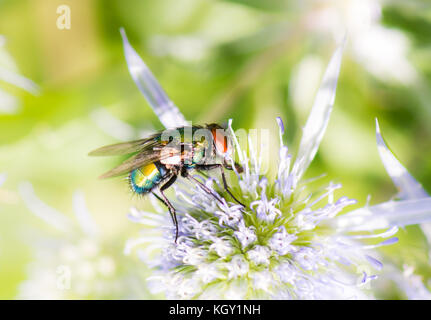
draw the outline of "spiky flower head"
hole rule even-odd
[[[235,171],[231,184],[234,194],[244,206],[234,202],[224,189],[220,179],[213,175],[209,178],[198,175],[194,176],[219,196],[214,197],[199,186],[180,181],[175,186],[176,197],[172,201],[179,217],[179,239],[174,243],[175,233],[165,209],[153,202],[158,214],[132,209],[129,216],[134,221],[150,227],[139,238],[128,241],[125,251],[128,255],[135,247],[144,262],[155,271],[147,281],[153,292],[163,292],[167,298],[197,299],[248,299],[252,298],[301,299],[358,298],[373,297],[368,284],[376,278],[383,265],[374,249],[379,246],[392,244],[398,240],[394,236],[400,226],[429,220],[431,199],[426,196],[419,199],[385,203],[375,206],[369,206],[341,215],[339,214],[357,201],[344,196],[336,196],[334,192],[342,187],[336,183],[318,187],[316,182],[303,180],[303,175],[315,155],[328,123],[334,101],[344,42],[336,50],[330,61],[307,122],[295,161],[283,141],[284,126],[281,119],[277,118],[280,135],[277,173],[275,178],[264,175],[261,158],[254,151],[256,147],[249,143],[249,152],[242,150],[230,123],[229,128],[239,162],[244,170],[243,174]],[[178,109],[168,98],[147,67],[130,45],[123,31],[126,57],[131,75],[166,128],[184,125],[185,121]],[[378,143],[381,137],[378,130]]]
[[[11,114],[17,113],[20,108],[21,104],[19,97],[12,94],[5,89],[1,83],[6,83],[26,91],[32,94],[37,95],[39,92],[39,87],[31,80],[20,74],[14,59],[6,49],[6,44],[7,42],[6,37],[0,34],[0,105],[0,113]]]
[[[133,265],[132,260],[121,262],[121,248],[116,250],[116,242],[103,236],[88,210],[85,201],[83,193],[78,190],[73,197],[73,208],[77,219],[74,220],[61,213],[38,198],[30,182],[22,182],[19,188],[20,195],[29,210],[54,230],[52,234],[42,233],[32,230],[31,239],[25,239],[31,242],[33,258],[27,269],[27,278],[19,286],[17,298],[22,299],[112,299],[137,298],[143,293],[133,284],[139,281],[137,272],[131,274],[129,270]]]

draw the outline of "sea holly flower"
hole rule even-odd
[[[393,200],[377,205],[370,207],[367,206],[345,215],[338,221],[338,225],[343,228],[357,231],[368,230],[374,230],[396,226],[401,227],[413,224],[431,223],[431,198],[423,188],[397,159],[388,148],[381,134],[379,125],[376,119],[376,135],[379,154],[384,165],[387,171],[399,192],[395,197],[402,201]]]
[[[7,178],[7,174],[5,173],[0,173],[0,187],[6,182]]]
[[[408,299],[415,300],[431,300],[431,293],[423,282],[423,278],[414,273],[415,270],[412,266],[404,265],[401,273],[398,269],[393,268],[389,270],[387,278],[393,281],[399,289]]]
[[[163,292],[167,298],[232,299],[266,298],[281,299],[318,299],[367,298],[374,297],[369,285],[385,270],[376,248],[397,242],[395,235],[399,227],[431,220],[431,199],[427,196],[411,200],[390,201],[377,205],[364,207],[345,214],[339,214],[357,201],[344,196],[336,198],[335,191],[341,188],[341,184],[331,183],[324,188],[315,188],[316,182],[303,179],[304,174],[316,154],[329,120],[334,100],[344,41],[332,56],[305,127],[295,162],[283,140],[284,128],[282,120],[277,118],[280,134],[277,175],[274,179],[261,172],[261,156],[242,150],[229,120],[229,129],[243,173],[237,172],[234,165],[235,178],[231,181],[235,195],[244,207],[233,202],[216,177],[206,178],[205,185],[217,193],[218,198],[209,195],[198,186],[180,180],[175,186],[176,198],[172,201],[177,211],[179,223],[179,239],[174,243],[175,233],[166,211],[150,198],[159,214],[132,209],[129,216],[135,222],[150,226],[140,237],[127,241],[125,252],[129,255],[135,248],[144,262],[154,269],[154,274],[148,280],[149,288],[154,292]],[[185,122],[178,109],[168,98],[148,69],[130,45],[123,30],[123,38],[127,62],[133,78],[157,114],[164,113],[160,121],[167,127],[183,126]],[[386,147],[379,143],[380,151]]]
[[[394,199],[408,200],[421,199],[429,199],[429,195],[422,186],[408,171],[399,161],[390,150],[382,136],[379,124],[376,118],[376,137],[379,154],[386,170],[399,192]],[[413,266],[404,265],[401,271],[394,267],[389,266],[386,278],[392,280],[405,295],[409,299],[431,299],[431,293],[423,282],[420,276],[416,275]],[[428,242],[429,247],[431,244],[431,222],[419,224]],[[424,207],[425,211],[428,209]],[[423,221],[426,222],[425,218]]]
[[[0,188],[6,182],[7,178],[7,174],[3,172],[1,173],[0,174]],[[2,192],[3,190],[0,189],[0,203],[4,202],[8,200],[8,195]]]
[[[23,182],[19,188],[20,196],[30,211],[55,231],[51,234],[33,231],[31,241],[32,250],[34,257],[27,269],[27,278],[19,285],[18,299],[89,299],[102,298],[111,299],[138,298],[142,293],[133,285],[138,279],[137,273],[132,275],[128,270],[134,264],[130,261],[124,264],[118,263],[123,255],[115,254],[114,247],[116,242],[108,240],[102,236],[98,227],[87,209],[83,194],[77,190],[73,197],[73,207],[76,220],[68,217],[50,206],[37,197],[32,186],[29,182]],[[117,252],[121,253],[121,247]]]
[[[10,84],[14,86],[22,89],[32,94],[37,95],[39,91],[39,87],[31,80],[25,77],[20,74],[13,58],[6,49],[6,38],[2,35],[0,35],[0,83],[3,82]],[[12,114],[16,113],[19,109],[20,105],[19,99],[5,90],[0,87],[0,113]]]
[[[382,21],[384,7],[392,4],[379,0],[332,0],[326,1],[312,0],[301,6],[299,16],[303,17],[304,25],[307,31],[313,34],[317,33],[320,37],[329,34],[336,38],[342,38],[345,30],[349,30],[350,56],[363,66],[368,72],[378,79],[390,83],[411,84],[416,82],[420,77],[414,66],[408,59],[408,54],[411,48],[411,42],[403,32],[394,28],[387,28]],[[303,60],[302,68],[308,63],[308,67],[312,66],[310,58]]]

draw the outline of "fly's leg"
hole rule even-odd
[[[227,193],[238,203],[244,207],[246,206],[238,200],[231,192],[227,183],[223,167],[223,165],[219,164],[213,164],[211,165],[202,165],[196,166],[197,169],[204,170],[210,170],[218,168],[220,168],[221,172],[222,179],[224,188]]]
[[[235,162],[234,165],[235,168],[238,173],[242,173],[244,171],[243,167],[239,164]],[[229,170],[233,170],[233,169],[232,165],[228,164],[225,161],[224,168],[225,168]]]
[[[168,207],[168,205],[163,198],[162,198],[154,192],[151,192],[157,199],[167,207]]]
[[[221,203],[223,203],[223,202],[217,194],[216,194],[209,188],[204,184],[197,179],[195,178],[191,175],[189,175],[187,171],[183,171],[185,172],[182,172],[182,176],[189,179],[189,180],[198,184],[201,188],[203,190],[207,193],[212,196],[218,201]]]
[[[225,173],[222,165],[220,165],[220,169],[223,182],[224,187],[226,191],[237,203],[241,205],[245,208],[245,205],[236,198],[231,192],[227,183],[226,176],[225,178]]]
[[[171,186],[176,180],[177,179],[177,175],[172,175],[167,182],[162,185],[159,189],[162,198],[153,192],[157,199],[167,206],[172,219],[176,229],[175,243],[176,243],[178,238],[179,232],[178,224],[176,215],[176,211],[175,209],[168,199],[164,193],[164,189],[165,190]]]

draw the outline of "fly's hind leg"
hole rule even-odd
[[[168,180],[168,181],[163,184],[159,189],[162,198],[153,192],[157,199],[167,206],[172,219],[176,229],[175,243],[176,243],[179,235],[178,220],[177,222],[176,211],[175,209],[168,199],[164,193],[164,191],[168,188],[176,181],[177,177],[176,175],[172,175]]]

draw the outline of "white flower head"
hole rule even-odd
[[[278,253],[278,254],[283,256],[291,252],[295,251],[295,246],[294,246],[290,244],[298,238],[293,234],[287,232],[284,226],[281,226],[276,233],[274,233],[270,239],[268,244],[271,249]]]
[[[237,277],[242,277],[247,275],[250,269],[249,262],[243,257],[239,255],[235,255],[230,262],[226,263],[226,268],[228,271],[228,277],[229,279],[233,279]]]
[[[253,243],[257,240],[257,237],[253,229],[255,228],[251,227],[246,227],[245,224],[244,220],[241,220],[238,225],[238,231],[235,231],[234,234],[241,244],[241,245],[243,249]]]
[[[7,83],[35,95],[39,93],[39,86],[31,80],[21,75],[15,62],[15,60],[6,49],[6,38],[2,35],[0,35],[0,106],[0,113],[10,114],[14,114],[19,111],[21,104],[20,99],[3,88],[2,83]]]
[[[132,298],[139,298],[138,291],[134,289],[133,282],[137,281],[138,277],[126,273],[119,260],[122,256],[120,247],[117,254],[113,254],[113,243],[101,237],[98,228],[87,209],[83,194],[79,191],[74,194],[73,204],[76,220],[71,219],[45,203],[36,196],[32,186],[29,182],[21,183],[19,188],[20,194],[29,210],[57,231],[61,235],[55,238],[47,235],[31,238],[31,242],[34,256],[28,267],[28,278],[19,285],[18,299],[76,299],[113,298],[118,299],[127,297]]]
[[[394,201],[360,209],[341,215],[339,213],[357,201],[344,196],[336,198],[334,192],[342,187],[338,184],[331,183],[325,188],[310,190],[310,184],[303,180],[303,175],[315,156],[328,124],[333,105],[344,45],[344,41],[335,51],[326,70],[309,117],[304,128],[295,162],[283,142],[284,126],[281,118],[276,118],[280,131],[279,163],[275,180],[260,173],[261,164],[250,144],[250,152],[242,151],[229,120],[229,128],[239,162],[243,169],[242,173],[237,172],[234,165],[235,178],[231,182],[233,193],[244,206],[235,204],[215,176],[205,181],[205,185],[213,191],[221,201],[198,188],[182,183],[177,184],[175,189],[177,196],[174,205],[179,216],[179,237],[176,244],[171,234],[159,232],[167,229],[168,219],[155,218],[148,224],[162,236],[146,234],[135,240],[129,240],[128,253],[132,246],[155,249],[150,243],[157,243],[159,259],[151,260],[151,265],[162,281],[159,287],[170,298],[233,298],[319,299],[362,298],[372,296],[363,283],[374,281],[376,272],[382,269],[382,264],[376,257],[375,248],[395,243],[397,227],[431,219],[431,199],[427,197],[408,201]],[[155,111],[166,126],[184,126],[184,117],[178,116],[179,111],[163,92],[160,102],[153,99],[160,86],[131,47],[123,33],[126,56],[133,78]],[[381,241],[374,244],[365,243],[364,239],[375,239]]]
[[[247,252],[247,258],[256,265],[263,265],[267,266],[270,262],[269,259],[271,255],[271,250],[267,246],[263,246],[257,245],[255,247]]]
[[[363,65],[365,69],[379,79],[384,81],[405,84],[413,84],[419,77],[413,65],[408,59],[408,55],[411,45],[407,36],[402,32],[394,28],[389,28],[383,25],[382,18],[383,0],[330,0],[326,1],[312,0],[303,7],[306,11],[301,13],[304,17],[306,27],[317,33],[332,34],[335,39],[341,39],[348,31],[351,47],[351,56]]]
[[[229,242],[228,240],[224,240],[219,238],[214,237],[211,239],[212,243],[209,248],[210,252],[212,250],[216,252],[219,257],[224,258],[230,256],[233,251],[233,247],[232,246]]]

